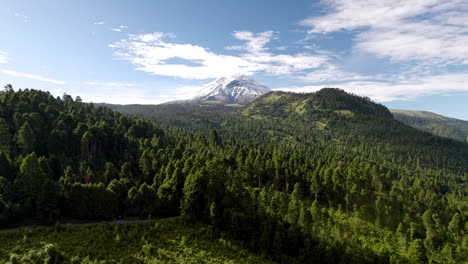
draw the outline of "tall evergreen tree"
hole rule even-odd
[[[28,122],[26,121],[21,127],[18,132],[17,137],[17,141],[19,146],[22,153],[25,154],[31,153],[34,149],[36,141],[36,139],[35,135]]]
[[[0,152],[4,152],[9,153],[10,149],[11,139],[11,133],[9,129],[9,127],[7,123],[4,119],[0,117]]]

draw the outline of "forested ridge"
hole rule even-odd
[[[422,111],[415,111],[403,110],[391,109],[392,113],[396,119],[406,124],[419,129],[425,131],[432,133],[435,135],[451,138],[464,142],[468,142],[468,121],[442,116],[430,112]]]
[[[34,222],[51,223],[63,219],[112,219],[120,216],[159,217],[183,215],[185,225],[204,224],[215,236],[222,236],[242,242],[245,248],[277,262],[338,263],[462,263],[468,260],[468,144],[434,136],[406,126],[395,120],[386,108],[365,98],[348,94],[338,89],[324,89],[313,94],[271,93],[263,96],[244,108],[216,114],[209,122],[194,125],[190,119],[177,127],[168,123],[160,124],[120,114],[105,107],[97,107],[67,95],[57,99],[43,91],[6,89],[0,96],[0,221],[3,226]],[[202,113],[196,119],[204,119]]]

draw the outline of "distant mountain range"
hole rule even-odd
[[[187,126],[192,127],[195,119],[196,126],[209,127],[220,123],[225,117],[239,108],[252,102],[263,95],[273,92],[266,86],[259,83],[251,77],[243,75],[236,75],[228,77],[221,77],[203,87],[195,96],[190,99],[169,102],[161,105],[114,105],[104,104],[112,109],[120,112],[150,119],[155,121],[178,126]],[[464,142],[468,142],[468,121],[451,118],[424,111],[415,111],[394,109],[390,111],[395,119],[407,125],[439,136],[451,138]]]
[[[425,111],[400,110],[398,109],[390,109],[395,119],[415,128],[440,136],[452,138],[464,142],[468,142],[468,121],[452,118]]]

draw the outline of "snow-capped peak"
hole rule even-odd
[[[268,87],[260,84],[250,77],[245,75],[235,75],[228,77],[222,77],[204,86],[192,100],[195,101],[205,101],[209,100],[220,101],[227,103],[245,104],[250,102],[262,95],[271,91]]]

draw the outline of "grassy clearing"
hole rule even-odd
[[[324,122],[320,121],[316,121],[315,124],[318,130],[325,130],[325,129],[327,126],[328,125]]]
[[[334,112],[343,116],[348,117],[353,117],[354,115],[354,113],[350,110],[335,110]]]
[[[47,228],[41,228],[0,233],[0,263],[270,263],[260,256],[251,253],[242,248],[239,243],[214,236],[214,232],[208,226],[192,227],[187,227],[178,220],[152,222],[145,224],[119,225],[106,223],[89,226],[59,226]]]

